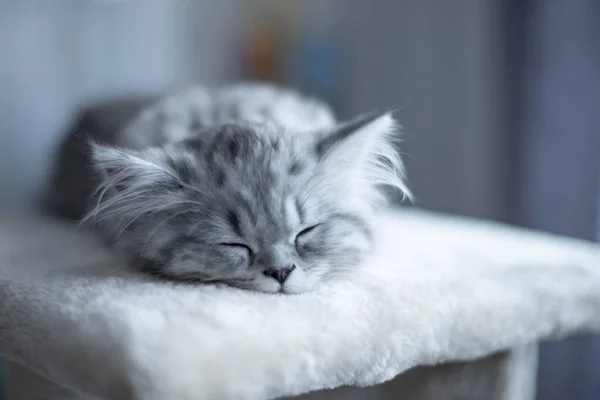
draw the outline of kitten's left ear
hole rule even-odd
[[[404,169],[395,143],[398,139],[399,127],[389,111],[385,113],[372,113],[341,124],[320,138],[317,143],[315,149],[317,156],[321,162],[340,171],[349,171],[356,176],[366,179],[372,184],[390,186],[402,192],[405,196],[410,197],[410,192],[404,181]]]
[[[142,152],[114,147],[95,143],[91,143],[91,160],[95,169],[99,174],[105,186],[109,186],[119,192],[127,188],[140,187],[146,187],[163,183],[169,183],[176,184],[176,178],[174,173],[170,171],[166,165],[166,156],[163,150],[159,148],[148,149]]]

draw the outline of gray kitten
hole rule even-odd
[[[164,101],[132,122],[124,131],[127,135],[161,137],[151,146],[136,145],[130,148],[93,144],[92,161],[101,178],[94,205],[84,221],[92,221],[125,254],[131,255],[148,270],[170,278],[224,283],[242,288],[266,292],[300,293],[310,290],[321,280],[336,276],[357,266],[372,249],[374,215],[386,199],[379,187],[387,186],[409,194],[402,178],[402,164],[393,143],[397,133],[396,124],[390,114],[368,115],[343,124],[335,124],[326,107],[316,107],[315,120],[309,118],[290,120],[280,116],[274,118],[266,112],[220,118],[183,129],[165,140],[167,129],[140,129],[141,125],[157,127],[157,109],[165,109]],[[309,109],[316,103],[296,96],[301,106],[298,111]],[[171,112],[179,112],[188,103],[174,101],[178,104]],[[244,91],[247,102],[253,98]]]

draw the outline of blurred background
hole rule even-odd
[[[70,125],[84,107],[132,95],[156,94],[194,83],[220,84],[249,78],[280,82],[328,100],[341,118],[377,109],[394,108],[404,128],[403,146],[410,184],[416,193],[418,206],[453,213],[483,217],[593,240],[599,239],[600,174],[600,0],[589,0],[233,0],[0,0],[0,214],[12,214],[37,208],[53,165],[55,152]],[[586,337],[542,346],[538,391],[538,399],[600,399],[600,340]]]

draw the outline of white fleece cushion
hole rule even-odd
[[[345,385],[371,385],[383,382],[413,366],[472,359],[536,340],[600,330],[600,248],[595,244],[481,222],[414,211],[399,211],[382,218],[376,256],[344,280],[323,284],[316,292],[299,295],[268,295],[224,287],[159,282],[130,272],[89,236],[70,226],[36,216],[0,222],[0,353],[56,382],[105,399],[184,400],[221,399],[266,399]]]

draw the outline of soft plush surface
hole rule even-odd
[[[279,398],[278,400],[535,400],[537,361],[537,345],[530,345],[516,348],[507,353],[496,354],[479,360],[414,368],[387,382],[378,385],[365,387],[344,387],[315,391],[297,396]],[[7,367],[7,382],[5,400],[99,400],[99,398],[76,392],[46,380],[17,364],[11,362]]]
[[[88,235],[64,224],[38,217],[18,218],[0,223],[0,352],[51,380],[106,399],[265,399],[343,385],[371,385],[387,380],[414,366],[471,359],[544,338],[555,338],[579,332],[600,330],[600,248],[593,244],[483,223],[411,211],[401,211],[381,219],[378,255],[346,279],[326,284],[313,293],[292,296],[259,294],[225,287],[186,285],[160,282],[131,273]]]

